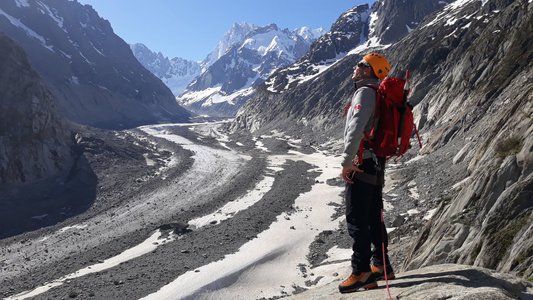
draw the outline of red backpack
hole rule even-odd
[[[362,154],[364,142],[366,141],[378,157],[384,157],[388,159],[395,156],[400,157],[411,147],[410,140],[414,129],[416,133],[420,147],[422,146],[415,124],[411,105],[407,102],[408,86],[403,78],[385,78],[378,87],[370,85],[367,86],[376,90],[376,108],[374,116],[374,125],[370,133],[365,132],[365,136],[360,144],[359,155],[360,162],[362,162]]]

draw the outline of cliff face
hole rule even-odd
[[[446,4],[452,2],[451,0],[443,1],[416,1],[394,0],[379,0],[375,2],[373,9],[374,13],[371,18],[371,23],[372,33],[381,44],[389,44],[393,43],[413,30],[430,14],[441,8]]]
[[[7,183],[27,182],[48,177],[66,170],[72,163],[72,156],[70,152],[71,143],[68,130],[56,111],[52,96],[49,91],[45,88],[36,72],[32,70],[22,49],[4,34],[0,33],[0,92],[0,184]]]
[[[416,108],[420,127],[424,128],[429,141],[421,153],[431,157],[435,152],[450,151],[447,160],[439,159],[440,164],[464,166],[466,171],[463,180],[455,192],[450,192],[435,216],[420,234],[405,265],[409,269],[442,262],[465,263],[530,276],[533,271],[533,154],[533,86],[530,79],[533,75],[533,42],[530,37],[533,32],[533,7],[530,1],[470,1],[459,7],[451,7],[424,24],[407,40],[402,40],[389,54],[419,73],[415,78],[414,100],[419,103]]]
[[[67,118],[78,123],[103,128],[125,128],[142,124],[175,121],[186,121],[191,114],[177,104],[171,92],[161,81],[142,66],[134,56],[128,44],[115,34],[109,22],[101,18],[91,6],[81,4],[76,1],[59,0],[41,1],[17,1],[9,0],[0,2],[0,30],[18,43],[24,50],[32,67],[37,71],[56,99],[58,111]]]

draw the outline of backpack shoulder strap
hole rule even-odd
[[[367,84],[364,86],[369,87],[373,89],[377,92],[379,88],[379,86],[371,84]]]

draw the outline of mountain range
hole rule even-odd
[[[202,68],[201,63],[176,57],[171,59],[165,56],[161,52],[155,53],[142,43],[130,44],[133,53],[140,63],[147,69],[163,81],[165,84],[172,92],[176,96],[181,94],[193,79],[200,75]]]
[[[324,33],[323,28],[311,29],[307,27],[303,27],[293,30],[281,29],[276,25],[259,26],[246,23],[235,23],[219,42],[213,51],[201,62],[188,61],[180,58],[169,59],[161,54],[153,52],[143,45],[138,44],[132,45],[133,52],[141,63],[170,87],[180,104],[195,113],[229,117],[235,115],[236,111],[244,104],[253,90],[252,87],[262,82],[277,68],[291,64],[307,52],[312,42]]]
[[[0,30],[4,32],[24,49],[32,66],[42,78],[55,98],[59,112],[68,119],[77,123],[106,128],[123,128],[157,122],[185,121],[191,114],[177,105],[171,92],[160,80],[142,66],[133,55],[128,45],[114,33],[109,22],[101,18],[91,6],[81,4],[76,1],[54,0],[47,1],[27,0],[7,0],[0,2]]]

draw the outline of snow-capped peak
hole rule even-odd
[[[138,43],[130,45],[131,50],[139,62],[147,69],[159,78],[170,88],[174,95],[179,95],[194,78],[200,74],[200,66],[198,62],[187,60],[177,57],[170,59],[162,54],[161,52],[155,53],[143,44]]]
[[[251,24],[245,23],[234,23],[231,28],[218,43],[214,50],[210,53],[202,63],[203,70],[205,70],[226,53],[230,48],[236,44],[240,43],[245,37],[249,33],[259,27],[255,25]]]
[[[270,53],[276,53],[278,56],[282,53],[286,53],[290,59],[295,60],[294,55],[290,55],[296,44],[298,37],[294,35],[290,34],[289,35],[282,31],[276,28],[278,30],[269,30],[263,33],[255,34],[250,36],[242,43],[241,48],[246,48],[257,51],[262,57]]]
[[[289,65],[307,53],[311,44],[316,40],[316,36],[320,35],[323,29],[311,29],[307,27],[299,28],[295,30],[281,29],[275,24],[257,27],[243,35],[242,39],[236,42],[237,33],[242,33],[243,24],[234,25],[209,58],[213,59],[218,55],[216,51],[223,49],[233,42],[234,44],[216,61],[203,70],[202,74],[188,86],[186,91],[177,98],[178,102],[197,113],[232,116],[243,103],[249,99],[250,93],[244,91],[250,91],[252,87],[262,82],[272,74],[276,69]],[[249,29],[255,26],[247,25],[244,29]],[[216,86],[218,90],[212,90]]]
[[[305,27],[296,28],[293,32],[298,35],[302,37],[305,41],[315,40],[325,33],[327,33],[325,29],[321,27],[314,29],[304,26]]]

